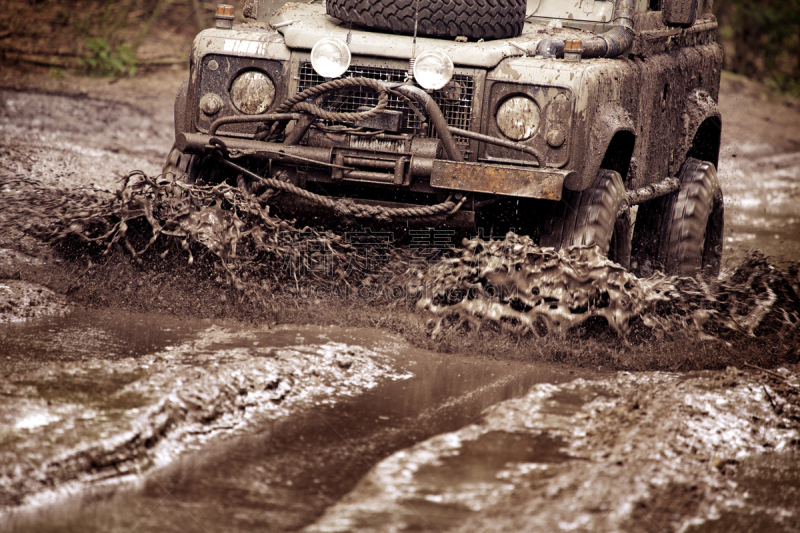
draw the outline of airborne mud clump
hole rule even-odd
[[[345,233],[293,225],[270,214],[271,191],[257,197],[234,185],[196,186],[173,180],[171,175],[153,177],[137,170],[128,174],[117,191],[97,189],[61,190],[23,177],[3,178],[0,199],[5,207],[4,226],[49,243],[79,278],[59,287],[91,306],[136,301],[137,310],[198,313],[285,322],[387,327],[406,336],[414,344],[445,351],[457,350],[489,357],[565,361],[581,366],[643,370],[719,368],[748,361],[770,366],[799,360],[800,285],[796,265],[782,270],[756,253],[727,268],[718,281],[672,277],[659,273],[640,279],[600,255],[596,249],[579,247],[560,251],[536,246],[528,237],[509,234],[502,240],[465,239],[462,246],[443,246],[423,261],[406,241],[383,240],[378,254],[359,246]],[[177,293],[163,295],[159,283]],[[371,269],[353,268],[354,263],[372,265]],[[151,304],[141,294],[153,296]]]
[[[420,277],[437,289],[433,295],[420,300],[419,305],[442,316],[455,315],[472,321],[479,326],[481,320],[496,322],[516,333],[531,331],[539,333],[563,333],[593,317],[601,317],[619,334],[627,334],[632,319],[641,317],[652,309],[655,302],[670,299],[664,294],[675,287],[663,276],[640,280],[623,268],[605,258],[596,247],[576,247],[561,251],[536,246],[530,238],[509,233],[503,241],[488,241],[473,239],[465,242],[459,256],[441,261]]]
[[[647,278],[638,278],[600,254],[596,247],[575,247],[560,251],[536,246],[530,238],[509,233],[502,241],[467,240],[457,256],[439,261],[427,272],[419,274],[419,278],[435,287],[433,294],[421,299],[418,305],[442,316],[465,319],[480,328],[481,322],[494,322],[516,333],[563,333],[593,317],[601,317],[618,334],[627,335],[635,324],[659,337],[678,333],[704,340],[771,334],[782,339],[796,335],[800,314],[800,293],[796,266],[781,271],[755,252],[717,281],[670,276],[658,272]]]

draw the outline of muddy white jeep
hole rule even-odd
[[[210,184],[231,179],[281,212],[368,218],[399,227],[448,225],[501,237],[510,227],[544,246],[596,245],[623,266],[644,270],[655,268],[671,273],[717,275],[722,250],[723,198],[716,172],[722,125],[718,101],[722,50],[715,42],[716,23],[707,0],[355,0],[293,3],[247,0],[244,15],[253,22],[234,26],[232,6],[219,5],[215,28],[202,31],[194,41],[189,78],[178,93],[175,108],[175,144],[164,170],[190,182]]]

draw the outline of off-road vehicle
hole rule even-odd
[[[251,193],[276,202],[277,210],[375,219],[401,227],[445,224],[501,236],[510,228],[529,235],[541,246],[598,245],[610,258],[627,267],[685,274],[717,274],[722,249],[723,199],[716,172],[722,128],[718,102],[722,50],[715,40],[717,24],[707,0],[343,0],[291,3],[248,0],[243,14],[253,21],[235,26],[232,6],[218,5],[216,27],[200,32],[192,47],[190,77],[177,94],[175,109],[176,142],[164,170],[193,183],[235,179]]]

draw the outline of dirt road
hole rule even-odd
[[[430,317],[401,306],[343,308],[331,302],[271,302],[258,309],[215,273],[189,268],[176,247],[180,263],[135,262],[124,251],[87,260],[80,245],[53,250],[23,221],[13,219],[12,200],[27,192],[9,185],[20,178],[48,196],[60,187],[117,190],[120,178],[135,168],[156,176],[172,141],[172,96],[183,74],[163,72],[153,78],[120,81],[46,80],[50,92],[0,89],[0,189],[7,209],[0,209],[0,391],[0,456],[0,528],[22,531],[290,531],[487,530],[800,531],[798,369],[800,350],[785,329],[708,342],[701,336],[682,343],[655,338],[635,346],[604,331],[585,329],[566,339],[535,339],[456,331],[434,342]],[[757,247],[780,264],[800,258],[800,108],[745,80],[725,76],[721,102],[724,124],[720,174],[726,196],[726,263],[730,269]],[[654,371],[674,368],[723,369],[742,345],[774,369],[769,373],[750,368],[678,373]],[[329,327],[355,324],[371,330]],[[645,372],[607,371],[633,367]]]

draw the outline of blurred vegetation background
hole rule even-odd
[[[714,0],[713,11],[719,22],[718,39],[725,51],[725,69],[750,77],[767,84],[777,91],[796,97],[800,94],[800,0]]]
[[[191,42],[198,30],[212,26],[217,1],[191,0],[0,0],[0,61],[42,65],[51,68],[51,76],[58,77],[67,69],[89,75],[122,77],[160,66],[187,63]],[[713,11],[720,23],[718,40],[725,49],[725,69],[765,83],[775,90],[796,97],[800,92],[800,0],[714,0]],[[243,0],[226,0],[234,5],[238,20],[242,21]]]
[[[216,5],[224,1],[184,0],[0,0],[0,11],[4,15],[0,20],[0,60],[50,67],[52,76],[57,77],[67,69],[90,75],[121,77],[135,75],[137,71],[167,65],[188,64],[191,42],[198,31],[213,26]],[[224,0],[236,8],[237,22],[243,22],[242,11],[244,0]]]

